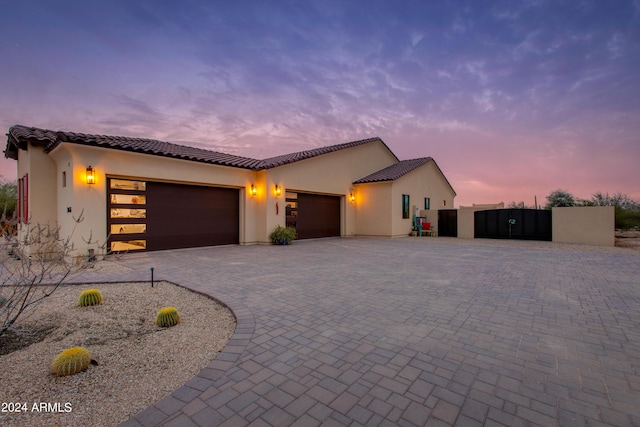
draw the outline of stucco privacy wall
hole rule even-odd
[[[442,209],[446,203],[446,208],[452,208],[455,193],[439,170],[434,161],[431,160],[393,182],[391,198],[388,203],[392,208],[392,237],[407,236],[411,232],[413,225],[413,217],[416,207],[422,210],[424,206],[424,201],[426,197],[430,198],[430,208],[427,214],[427,221],[431,223],[432,228],[437,232],[438,209]],[[410,213],[409,218],[402,218],[402,194],[408,194],[410,198]]]
[[[458,233],[457,237],[462,238],[473,239],[475,236],[475,212],[482,209],[478,209],[470,207],[459,207],[457,214],[457,229]]]
[[[259,193],[254,200],[247,201],[246,188],[256,181],[255,173],[244,169],[221,166],[117,150],[106,150],[101,148],[76,144],[62,143],[51,152],[49,162],[58,165],[54,173],[42,182],[48,185],[58,185],[58,188],[49,188],[50,195],[58,194],[57,220],[62,232],[69,233],[73,226],[72,214],[76,216],[83,210],[84,221],[77,226],[73,236],[77,248],[86,246],[82,239],[87,239],[89,235],[103,244],[107,238],[107,208],[106,181],[107,177],[118,177],[202,185],[226,186],[240,189],[240,243],[254,243],[259,240],[257,222],[259,197],[264,197],[264,192]],[[96,185],[86,185],[85,178],[86,168],[89,164],[95,169]],[[61,188],[60,176],[67,170],[67,188]],[[34,147],[29,153],[43,153],[42,148]],[[67,212],[67,207],[71,207],[71,213]]]
[[[268,241],[268,233],[277,225],[285,226],[285,216],[284,211],[286,191],[318,193],[341,196],[341,236],[352,236],[356,234],[355,218],[357,209],[359,209],[357,200],[352,203],[346,198],[354,181],[375,171],[396,163],[397,159],[381,141],[377,141],[314,157],[266,170],[267,203],[265,220],[266,224],[267,235],[263,237],[263,241]],[[276,197],[273,189],[276,184],[283,186],[281,196]],[[275,205],[277,200],[281,208],[276,216]]]
[[[552,238],[553,242],[590,245],[615,246],[615,208],[611,206],[591,206],[589,207],[556,207],[552,208]]]

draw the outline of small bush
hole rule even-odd
[[[78,301],[78,305],[83,307],[88,306],[92,306],[102,304],[103,300],[103,297],[101,293],[98,289],[89,289],[81,292]]]
[[[270,234],[269,236],[273,244],[287,244],[293,240],[297,237],[297,233],[295,228],[287,226],[288,227],[284,227],[277,225],[274,230]]]
[[[156,318],[156,325],[159,327],[170,327],[175,325],[180,322],[180,318],[179,314],[176,309],[177,308],[171,307],[165,307],[158,311]]]
[[[73,347],[63,351],[55,357],[51,365],[51,372],[57,376],[61,376],[72,375],[82,371],[86,370],[91,362],[91,356],[89,351],[82,347]]]

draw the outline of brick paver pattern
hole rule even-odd
[[[544,250],[525,244],[516,247],[427,238],[381,239],[352,238],[294,242],[291,246],[230,246],[126,255],[118,271],[87,273],[85,280],[147,280],[150,267],[155,267],[155,279],[168,280],[212,296],[228,304],[239,320],[236,332],[223,352],[186,385],[121,425],[126,426],[404,426],[445,425],[468,426],[533,426],[640,425],[640,258],[637,254],[566,251],[561,244]]]

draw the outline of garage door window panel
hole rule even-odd
[[[144,195],[134,194],[111,194],[111,203],[114,205],[146,205],[146,198]]]
[[[109,179],[108,190],[108,211],[109,215],[107,231],[109,235],[109,247],[112,252],[134,251],[147,249],[148,243],[146,238],[147,226],[147,197],[146,193],[147,183],[143,181],[116,179]]]
[[[111,234],[141,234],[146,232],[146,224],[111,224]]]

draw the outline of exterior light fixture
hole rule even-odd
[[[256,196],[257,194],[257,187],[253,184],[251,184],[250,191],[250,195],[252,196]]]
[[[88,166],[86,169],[86,180],[87,184],[91,184],[89,185],[95,184],[95,172],[92,166]]]
[[[349,198],[350,202],[354,202],[355,200],[355,193],[354,188],[350,188],[349,193]]]
[[[276,196],[280,196],[282,191],[281,186],[277,184],[276,183],[274,190]]]

